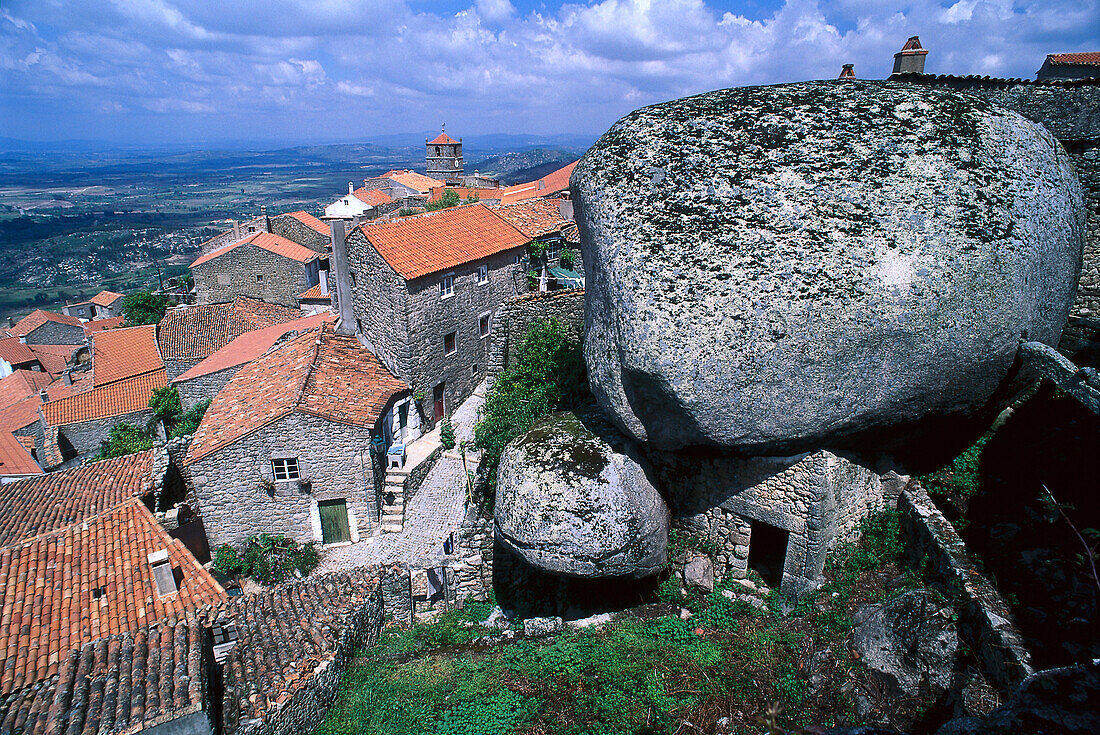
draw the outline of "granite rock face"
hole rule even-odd
[[[548,416],[505,448],[499,465],[495,511],[497,538],[533,567],[551,573],[577,577],[646,577],[660,571],[666,560],[669,517],[667,506],[647,475],[649,470],[634,444],[600,417],[562,413]]]
[[[602,408],[623,431],[663,449],[708,445],[751,454],[786,454],[827,446],[871,446],[885,430],[907,431],[975,415],[1010,396],[1018,384],[1013,365],[1020,337],[1056,345],[1075,293],[1085,234],[1082,192],[1065,151],[1045,129],[976,97],[895,82],[811,82],[722,90],[641,109],[620,120],[588,151],[571,179],[586,268],[586,358],[593,390]]]

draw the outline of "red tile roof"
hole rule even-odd
[[[443,132],[442,132],[437,137],[427,143],[429,145],[451,145],[459,143]]]
[[[473,204],[410,217],[360,224],[351,233],[359,231],[397,273],[407,280],[448,269],[454,266],[525,245],[530,239],[485,205]]]
[[[95,420],[128,414],[147,409],[153,390],[166,386],[166,373],[163,369],[120,380],[57,400],[49,401],[41,406],[47,425],[54,427],[74,423]]]
[[[558,204],[555,200],[534,198],[511,204],[492,206],[493,211],[511,224],[530,240],[553,233],[560,233],[573,222],[562,217]]]
[[[164,368],[156,338],[156,324],[135,327],[115,329],[94,334],[92,342],[92,369],[95,386],[99,386]]]
[[[384,178],[393,180],[423,194],[428,194],[432,187],[445,185],[445,182],[410,170],[391,170],[375,178]]]
[[[134,630],[161,618],[175,617],[202,604],[216,602],[225,592],[179,541],[171,538],[139,498],[132,498],[69,526],[0,548],[0,599],[3,623],[0,627],[0,644],[5,664],[0,676],[0,693],[5,695],[22,686],[57,674],[63,655],[79,645],[106,636]],[[179,591],[159,596],[147,555],[166,548],[172,567],[182,569],[182,580]]]
[[[369,206],[377,206],[393,202],[393,198],[384,191],[380,189],[376,189],[368,190],[362,187],[353,191],[352,195]]]
[[[11,374],[0,379],[0,409],[10,406],[27,397],[38,395],[40,390],[50,385],[53,379],[48,373],[28,370],[15,370]]]
[[[35,461],[23,443],[9,431],[0,430],[0,476],[17,476],[37,474],[42,474],[42,470]]]
[[[295,411],[316,415],[336,422],[373,428],[392,396],[409,389],[406,384],[393,376],[376,357],[353,337],[335,335],[330,326],[323,325],[316,331],[310,331],[284,344],[239,370],[210,405],[192,441],[186,462],[194,462]]]
[[[109,307],[120,299],[125,297],[121,294],[104,290],[93,296],[90,300],[91,303],[99,306]]]
[[[569,187],[569,179],[577,163],[575,161],[535,181],[514,185],[504,189],[501,199],[501,203],[506,204],[535,197],[548,196],[563,191]]]
[[[240,297],[228,303],[181,307],[168,310],[158,326],[158,340],[163,359],[189,360],[206,358],[235,338],[246,332],[301,318],[300,310],[268,303],[245,297]]]
[[[233,250],[246,245],[252,245],[268,251],[278,256],[304,263],[308,262],[318,257],[317,252],[281,236],[265,232],[256,232],[238,241],[223,246],[201,256],[192,263],[191,268],[217,258]]]
[[[119,316],[88,321],[83,324],[86,334],[93,334],[93,333],[110,329],[115,329],[122,326],[125,320],[125,316],[119,315]]]
[[[488,187],[466,187],[438,186],[432,188],[428,201],[433,202],[440,200],[446,191],[453,191],[458,194],[459,198],[465,200],[500,200],[505,189]]]
[[[83,345],[28,345],[45,371],[55,376],[64,372],[73,353]]]
[[[7,330],[14,336],[20,336],[29,334],[48,322],[53,322],[71,326],[82,327],[82,323],[78,318],[40,309],[36,309]]]
[[[20,400],[0,410],[0,430],[9,431],[16,431],[30,426],[39,420],[38,409],[43,401],[36,395]]]
[[[298,295],[299,301],[316,300],[330,300],[330,294],[324,293],[322,285],[318,283],[308,289],[304,292]]]
[[[172,381],[177,383],[208,375],[229,368],[243,365],[261,356],[286,334],[314,329],[325,321],[334,321],[336,317],[330,313],[323,313],[277,324],[266,328],[244,333]]]
[[[288,212],[286,216],[290,216],[319,233],[326,236],[331,236],[330,228],[321,220],[315,216],[305,211]]]
[[[0,358],[12,365],[17,365],[36,361],[37,358],[27,345],[21,342],[17,336],[0,338]]]
[[[145,495],[153,490],[154,449],[92,463],[73,469],[55,472],[42,477],[0,485],[0,546],[5,546],[74,524],[132,498]]]
[[[1094,65],[1100,65],[1100,52],[1081,52],[1077,53],[1066,53],[1048,54],[1047,59],[1053,64]]]

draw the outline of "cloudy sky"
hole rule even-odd
[[[910,35],[919,34],[929,52],[927,72],[1032,77],[1048,52],[1100,50],[1100,0],[607,0],[590,4],[506,0],[5,0],[0,5],[0,136],[37,140],[94,139],[133,142],[252,140],[325,141],[437,128],[442,120],[455,136],[501,132],[599,134],[624,113],[646,104],[726,86],[836,77],[843,62],[854,63],[858,77],[882,78],[889,74],[893,55]]]

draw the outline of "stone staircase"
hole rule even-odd
[[[407,470],[389,469],[386,474],[382,492],[381,531],[386,532],[394,532],[398,533],[403,531],[405,510],[405,481],[408,476]]]

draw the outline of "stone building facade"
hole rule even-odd
[[[86,333],[81,321],[76,317],[37,309],[5,330],[11,335],[18,337],[28,345],[79,345],[85,342]]]
[[[537,321],[553,319],[559,321],[578,339],[582,338],[584,323],[584,289],[573,289],[524,294],[508,298],[501,306],[495,318],[487,363],[487,376],[490,380],[508,366],[512,355],[522,342],[530,326]]]
[[[268,233],[257,233],[244,239],[203,255],[192,263],[197,303],[203,304],[227,302],[242,296],[290,307],[297,306],[300,294],[319,282],[319,257],[316,251],[279,236]]]
[[[265,207],[261,207],[262,215],[239,223],[234,220],[231,228],[200,244],[200,253],[205,254],[240,240],[256,233],[265,232],[279,235],[321,253],[327,252],[328,244],[328,234],[325,225],[313,215],[304,211],[296,211],[268,217]]]

